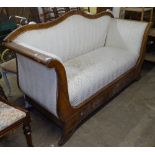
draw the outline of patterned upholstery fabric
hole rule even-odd
[[[56,106],[57,98],[57,79],[56,72],[54,69],[50,69],[32,60],[18,54],[17,55],[18,65],[18,69],[19,83],[21,90],[26,94],[36,101],[41,105],[52,113],[57,116]]]
[[[21,45],[24,43],[26,47],[29,46],[54,54],[61,58],[64,62],[70,59],[75,57],[86,53],[96,49],[97,48],[104,46],[107,32],[111,19],[112,18],[108,16],[104,16],[100,18],[91,20],[83,17],[79,15],[75,15],[66,19],[62,22],[61,23],[49,28],[38,30],[34,30],[28,31],[19,35],[13,42],[14,42]]]
[[[147,23],[145,22],[132,21],[120,19],[113,19],[110,24],[107,36],[107,38],[105,46],[115,47],[118,48],[128,50],[128,51],[137,55],[139,55],[141,45],[145,29],[147,25]]]
[[[76,15],[68,18],[56,26],[44,29],[28,31],[18,36],[13,42],[31,49],[34,49],[36,52],[45,54],[50,57],[54,57],[62,62],[65,68],[67,77],[69,97],[72,106],[77,106],[93,94],[133,67],[137,61],[139,54],[144,32],[147,25],[146,23],[131,21],[110,18],[108,15],[97,19],[90,20],[78,15]],[[22,91],[36,101],[42,106],[57,117],[57,75],[55,69],[50,69],[32,60],[20,55],[17,55],[19,74],[19,84]]]
[[[102,47],[86,54],[75,58],[65,63],[64,64],[66,70],[68,83],[68,87],[69,95],[72,106],[77,106],[82,102],[88,98],[102,88],[130,69],[134,66],[137,60],[137,56],[125,50],[109,47]]]
[[[24,112],[17,109],[9,105],[7,105],[7,104],[0,101],[0,131],[1,131],[6,128],[8,127],[19,120],[25,117],[26,116],[26,112],[25,114]]]

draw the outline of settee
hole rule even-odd
[[[4,39],[3,45],[15,52],[17,57],[18,83],[19,87],[25,94],[28,101],[32,101],[31,103],[37,108],[58,124],[62,130],[62,135],[58,144],[61,145],[65,143],[73,133],[78,126],[98,109],[105,104],[128,85],[139,78],[141,68],[144,58],[145,48],[147,39],[147,35],[151,24],[146,22],[142,22],[118,19],[113,18],[112,14],[108,12],[104,12],[94,15],[86,14],[82,12],[71,11],[63,16],[51,22],[41,24],[27,25],[16,30]]]

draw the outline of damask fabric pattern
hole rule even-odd
[[[88,98],[102,88],[133,67],[134,66],[136,62],[138,57],[129,51],[116,48],[108,47],[102,47],[86,54],[75,58],[65,63],[64,64],[66,70],[68,83],[68,87],[69,95],[72,106],[77,106],[82,102]]]
[[[8,127],[19,120],[25,117],[26,116],[26,112],[25,114],[24,112],[17,109],[9,105],[7,105],[7,104],[0,101],[0,131],[1,131],[6,128]]]

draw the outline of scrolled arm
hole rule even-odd
[[[49,65],[49,62],[53,61],[51,60],[55,60],[57,59],[51,56],[48,56],[44,54],[38,52],[26,47],[20,45],[13,42],[3,42],[3,46],[4,46],[16,52],[17,53],[27,57],[40,63],[47,66]]]
[[[55,57],[55,55],[52,56],[52,55],[49,56],[38,52],[37,50],[33,50],[29,48],[23,46],[15,43],[13,42],[3,42],[3,46],[4,46],[12,50],[18,54],[22,55],[39,63],[46,66],[46,67],[50,68],[54,68],[56,72],[58,80],[57,85],[58,96],[57,97],[57,113],[62,122],[63,122],[69,118],[70,114],[75,112],[75,111],[71,106],[69,99],[68,88],[66,72],[63,63],[59,59]]]

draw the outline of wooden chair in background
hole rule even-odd
[[[0,87],[0,138],[4,136],[17,128],[21,126],[23,126],[24,135],[25,135],[28,147],[29,146],[33,146],[32,141],[31,133],[30,118],[29,112],[25,110],[10,104],[8,102],[4,92],[1,86]]]
[[[112,7],[97,7],[96,13],[97,12],[98,13],[108,10],[112,10]]]
[[[76,11],[79,10],[90,12],[90,8],[88,7],[83,8],[77,7],[41,7],[43,8],[38,8],[39,15],[40,19],[40,22],[45,22],[54,20],[59,17],[63,15],[67,12],[69,11],[76,10]]]
[[[125,18],[134,19],[142,21],[146,21],[144,20],[152,22],[153,16],[153,9],[152,7],[146,8],[148,7],[127,7],[122,9],[124,9],[124,16]]]

